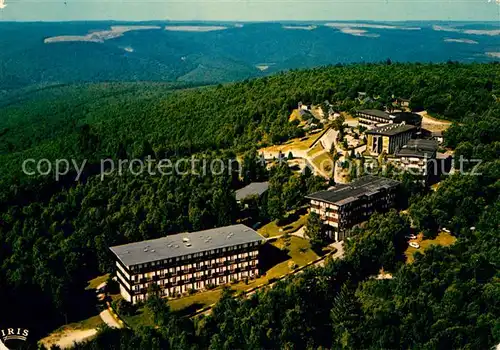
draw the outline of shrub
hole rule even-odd
[[[131,316],[135,314],[137,310],[137,307],[129,302],[123,299],[119,299],[118,301],[112,303],[112,306],[115,311],[119,314],[126,316]]]
[[[118,294],[120,291],[118,282],[114,280],[112,275],[110,274],[106,282],[106,289],[107,293],[112,294]]]

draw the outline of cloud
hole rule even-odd
[[[366,29],[386,29],[409,30],[421,30],[421,27],[412,27],[400,26],[376,24],[354,23],[334,22],[326,23],[325,26],[338,29],[341,33],[348,34],[355,36],[359,36],[375,38],[380,37],[380,34],[371,33]]]
[[[452,27],[434,25],[432,30],[438,31],[453,32],[466,34],[473,35],[481,35],[496,36],[500,35],[500,29],[487,30],[467,29],[460,29]]]
[[[7,5],[5,2],[5,0],[0,0],[0,9],[4,9]]]

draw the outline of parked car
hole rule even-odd
[[[442,228],[442,232],[443,231],[447,233],[451,233],[451,231],[450,230],[446,228]]]
[[[417,236],[413,234],[411,234],[404,237],[411,240],[417,239]]]
[[[414,248],[419,249],[420,247],[420,245],[418,243],[414,242],[410,242],[409,245]]]

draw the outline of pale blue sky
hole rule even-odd
[[[212,20],[245,21],[300,20],[427,20],[447,20],[500,21],[500,0],[340,0],[316,0],[308,1],[286,0],[90,0],[0,0],[0,20],[38,21],[99,20],[111,19],[118,20]]]

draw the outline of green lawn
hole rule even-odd
[[[324,149],[320,142],[318,142],[314,147],[307,152],[307,154],[310,158],[311,157],[320,152],[324,150]]]
[[[432,245],[436,245],[447,246],[452,245],[456,240],[456,238],[448,233],[442,231],[436,238],[431,240],[429,239],[426,240],[422,239],[422,235],[420,234],[417,239],[411,241],[417,242],[421,247],[418,249],[412,247],[408,247],[405,253],[407,259],[407,263],[412,263],[414,260],[414,254],[418,251],[425,254],[425,250]]]
[[[315,252],[311,250],[310,244],[308,240],[294,236],[290,236],[290,244],[288,247],[289,251],[288,254],[295,263],[299,266],[303,266],[312,261],[317,260],[318,256]],[[274,243],[275,247],[282,248],[285,244],[285,239],[281,238]],[[285,262],[288,263],[289,259]],[[291,272],[289,269],[287,272]]]
[[[91,289],[95,289],[102,283],[107,281],[109,277],[109,274],[104,274],[106,275],[99,276],[93,279],[88,282],[88,286],[86,288],[87,290]]]
[[[326,152],[314,158],[312,161],[314,164],[316,166],[322,170],[326,172],[331,172],[332,170],[333,162],[333,158],[330,154]]]
[[[131,316],[121,315],[122,314],[118,315],[124,320],[126,324],[133,328],[137,328],[141,326],[149,326],[151,327],[155,325],[153,319],[153,317],[149,311],[146,307],[145,307],[138,309],[135,315]]]
[[[299,216],[299,218],[291,223],[285,222],[280,226],[277,221],[273,221],[265,225],[258,230],[259,233],[265,237],[273,237],[282,235],[286,233],[292,233],[296,231],[306,224],[307,220],[308,214],[304,214]],[[290,214],[293,215],[295,214]]]
[[[177,311],[189,309],[193,309],[193,305],[196,309],[200,309],[204,307],[212,304],[218,301],[221,295],[222,290],[220,287],[215,289],[211,290],[193,294],[193,295],[182,297],[178,299],[170,300],[168,303],[172,311]],[[188,310],[193,312],[197,310],[195,310]]]

